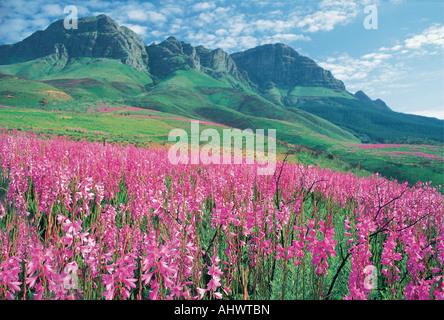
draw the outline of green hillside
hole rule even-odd
[[[53,88],[46,90],[60,91],[65,92],[72,97],[76,99],[93,99],[102,98],[115,99],[125,97],[136,97],[146,92],[145,86],[149,86],[153,83],[151,77],[146,73],[134,69],[116,60],[101,58],[93,58],[71,59],[65,64],[63,60],[58,62],[50,57],[15,64],[7,65],[0,65],[0,72],[40,81],[42,87],[45,83]],[[28,98],[16,95],[7,101],[12,105],[30,104],[35,100]],[[2,80],[2,87],[15,87],[8,84]],[[20,89],[25,92],[29,86]],[[64,63],[63,67],[59,66]]]
[[[0,73],[14,75],[34,80],[72,79],[77,79],[88,78],[97,80],[103,82],[115,82],[136,83],[143,86],[151,84],[153,79],[147,73],[133,69],[117,60],[104,58],[90,58],[68,59],[64,56],[58,57],[50,56],[45,57],[33,60],[14,64],[0,65]]]
[[[360,141],[350,133],[318,117],[297,109],[289,109],[274,104],[259,95],[231,87],[227,79],[217,80],[201,72],[194,70],[179,70],[152,88],[146,96],[139,99],[128,99],[124,101],[129,104],[145,107],[189,117],[208,120],[243,129],[250,128],[262,128],[253,121],[257,118],[285,121],[294,125],[323,134],[330,138],[342,141]],[[279,122],[274,121],[277,130],[281,126]]]
[[[60,72],[65,66],[68,60],[68,57],[50,55],[45,57],[29,61],[12,64],[6,64],[0,65],[0,73],[14,75],[21,77],[35,80],[39,80],[44,78],[52,74]]]
[[[330,89],[332,88],[316,87],[306,87],[298,86],[288,91],[288,95],[300,97],[342,97],[348,99],[354,99],[354,97],[345,91],[336,90]]]
[[[68,94],[53,86],[44,83],[10,75],[0,74],[0,104],[7,105],[29,105],[40,106],[39,101],[44,98],[50,101],[63,101],[72,100],[72,97]]]
[[[41,81],[66,92],[76,99],[117,99],[125,97],[135,97],[142,95],[146,92],[145,88],[135,83],[115,82],[102,82],[94,79],[86,78],[79,79],[60,79]]]
[[[115,82],[134,83],[143,86],[151,84],[152,80],[148,74],[134,69],[128,66],[123,64],[118,60],[102,58],[83,58],[79,59],[70,59],[64,68],[56,72],[48,73],[46,76],[40,77],[40,80],[69,79],[77,79],[88,78],[97,80],[103,82]]]
[[[319,116],[349,131],[359,138],[364,142],[382,142],[389,143],[401,138],[410,137],[415,137],[425,139],[430,139],[441,142],[444,141],[444,130],[443,121],[438,119],[406,114],[390,111],[376,109],[372,104],[354,99],[333,98],[318,100],[305,100],[296,105],[298,108]]]

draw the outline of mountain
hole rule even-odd
[[[201,45],[195,47],[171,36],[160,43],[147,45],[132,31],[118,24],[106,15],[78,19],[78,29],[64,29],[63,20],[55,21],[45,30],[37,32],[17,43],[0,46],[0,74],[6,75],[0,77],[0,102],[5,105],[37,105],[42,96],[51,101],[72,99],[76,101],[104,99],[118,99],[125,103],[193,118],[213,121],[239,128],[271,128],[289,123],[300,127],[302,132],[315,132],[340,141],[355,141],[384,142],[407,137],[414,137],[443,141],[443,121],[393,112],[381,99],[371,100],[362,90],[352,94],[346,90],[344,84],[309,58],[303,56],[284,44],[270,44],[231,54],[219,49],[208,49]],[[297,136],[282,134],[290,143],[299,143],[312,141],[301,134]]]
[[[333,77],[330,71],[325,70],[319,66],[314,61],[307,57],[302,56],[293,49],[282,43],[264,45],[241,52],[234,53],[230,55],[239,69],[252,83],[257,92],[270,101],[277,104],[289,107],[294,106],[304,99],[312,99],[316,97],[326,97],[335,96],[349,98],[353,98],[345,89],[343,82]]]
[[[252,81],[258,85],[258,87],[263,87],[268,82],[272,82],[278,87],[295,87],[299,86],[310,87],[322,87],[339,90],[345,90],[345,86],[341,81],[334,78],[330,71],[325,70],[320,67],[312,60],[306,57],[300,55],[293,49],[282,43],[265,45],[250,49],[243,52],[234,53],[230,55],[240,69],[245,70],[249,75]]]
[[[248,76],[254,84],[257,92],[263,97],[276,104],[285,106],[287,110],[303,110],[329,121],[348,131],[364,142],[391,142],[397,139],[411,137],[440,141],[444,141],[443,120],[404,114],[392,111],[381,99],[372,100],[361,90],[353,94],[349,93],[342,82],[334,77],[330,72],[322,68],[309,58],[301,56],[293,49],[283,44],[278,43],[265,45],[230,55],[236,63],[239,70]]]
[[[80,19],[78,25],[78,29],[65,29],[63,25],[63,20],[59,20],[53,23],[44,31],[38,31],[27,38],[15,44],[0,46],[0,64],[10,64],[23,62],[54,55],[58,57],[58,60],[65,60],[71,58],[107,58],[119,60],[123,63],[137,70],[143,71],[147,71],[148,58],[143,41],[139,38],[137,34],[124,26],[120,26],[113,20],[105,15],[100,15],[96,17],[89,17]]]
[[[249,81],[240,73],[235,63],[229,55],[224,51],[220,49],[211,50],[206,48],[202,45],[195,47],[182,41],[178,41],[174,36],[170,36],[166,40],[159,44],[154,43],[146,47],[149,58],[149,68],[152,75],[161,79],[171,74],[177,70],[185,70],[194,69],[202,72],[214,77],[219,78],[224,75],[229,75],[247,85],[248,86]]]
[[[373,100],[366,95],[362,90],[358,90],[354,95],[357,99],[365,102],[372,103],[379,109],[382,110],[387,110],[387,111],[391,110],[386,104],[385,102],[380,99]]]

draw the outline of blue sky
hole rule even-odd
[[[300,53],[313,59],[345,83],[348,90],[353,93],[361,89],[373,99],[381,98],[395,111],[431,116],[444,119],[444,4],[443,0],[423,1],[395,0],[320,0],[316,1],[294,0],[246,0],[242,1],[224,0],[197,1],[193,0],[131,1],[86,1],[0,0],[0,43],[16,43],[38,30],[45,29],[51,22],[68,16],[62,11],[66,5],[76,5],[80,17],[96,15],[104,13],[138,33],[145,43],[160,42],[170,35],[194,45],[203,45],[209,48],[221,48],[230,53],[269,43],[284,43],[292,47]],[[366,5],[376,5],[378,29],[366,29],[363,22],[369,14],[364,12]]]

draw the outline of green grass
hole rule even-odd
[[[56,73],[63,69],[67,62],[68,61],[66,57],[60,57],[56,58],[53,56],[46,56],[48,57],[40,58],[35,60],[12,64],[6,65],[0,65],[0,73],[14,75],[26,78],[35,80],[39,80],[50,74]]]
[[[58,88],[70,94],[73,98],[82,100],[87,99],[117,99],[127,97],[135,97],[143,95],[146,93],[144,88],[137,84],[120,82],[106,83],[91,79],[59,79],[55,80],[47,80],[46,83]]]
[[[153,83],[151,77],[146,73],[141,72],[121,63],[119,60],[100,58],[83,58],[81,59],[71,59],[65,67],[61,70],[41,78],[41,80],[68,79],[79,79],[88,78],[97,80],[103,82],[115,82],[134,83],[143,86]]]
[[[295,107],[316,115],[349,131],[359,138],[364,142],[379,143],[391,143],[397,139],[411,137],[436,140],[442,143],[444,141],[443,128],[443,121],[436,119],[423,117],[378,109],[372,104],[357,100],[332,97],[323,99],[320,101],[309,100],[298,103]]]
[[[249,91],[244,91],[240,83],[229,77],[223,77],[227,82],[217,80],[196,70],[180,70],[175,72],[149,91],[148,96],[124,100],[128,104],[150,108],[160,111],[197,119],[202,118],[209,121],[213,121],[227,125],[244,129],[249,128],[261,128],[254,125],[254,119],[261,118],[267,118],[271,120],[264,129],[277,125],[276,130],[283,124],[277,120],[285,121],[298,127],[307,127],[308,131],[313,135],[315,130],[331,139],[358,143],[359,141],[353,135],[321,118],[296,109],[288,109],[274,104],[262,97]],[[231,87],[229,81],[238,88]],[[263,119],[261,124],[267,121]]]
[[[320,87],[304,87],[300,86],[294,88],[287,93],[290,95],[300,97],[340,97],[348,99],[356,99],[345,91],[336,91],[332,89],[328,88]]]
[[[146,93],[145,86],[152,85],[152,80],[149,74],[136,70],[114,59],[97,58],[67,59],[55,60],[50,56],[45,58],[14,64],[0,66],[0,73],[29,78],[18,81],[1,78],[0,83],[4,93],[1,102],[15,106],[20,105],[29,105],[38,102],[41,98],[36,101],[34,92],[48,90],[65,92],[76,99],[96,99],[101,98],[114,99],[126,97],[136,97]],[[8,94],[14,98],[5,99],[7,92],[12,92],[17,94]],[[43,82],[30,82],[34,79],[46,82],[46,88]]]
[[[444,171],[443,173],[444,150],[443,146],[412,145],[394,146],[389,145],[385,148],[364,149],[348,144],[334,145],[326,150],[336,155],[341,159],[353,165],[362,167],[374,173],[378,173],[390,179],[414,184],[418,181],[425,182],[431,181],[433,187],[444,186]],[[422,155],[436,156],[440,158],[434,159]],[[421,155],[416,155],[417,151]],[[411,155],[404,153],[412,153]],[[444,188],[441,187],[442,192]]]
[[[39,106],[39,102],[42,98],[46,98],[48,101],[59,100],[73,100],[70,96],[64,92],[50,85],[40,82],[26,79],[9,75],[0,75],[0,82],[1,86],[0,93],[0,104],[13,106],[20,105],[32,105]]]
[[[61,59],[55,60],[50,56],[47,57],[20,63],[8,65],[0,65],[0,73],[15,75],[28,78],[34,80],[75,79],[82,79],[86,78],[93,79],[103,82],[115,82],[134,83],[143,86],[153,83],[149,74],[136,70],[128,66],[123,64],[118,60],[102,58]]]
[[[96,130],[107,134],[133,136],[138,135],[142,135],[146,137],[152,137],[156,140],[160,141],[157,137],[167,135],[171,129],[174,122],[173,120],[158,121],[151,119],[119,116],[97,113],[69,113],[47,112],[39,110],[11,109],[7,109],[1,108],[0,113],[1,114],[0,125],[7,128],[17,128],[23,131],[30,130],[38,130],[61,134],[67,132],[66,128],[81,128],[92,134]]]

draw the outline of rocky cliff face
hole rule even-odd
[[[149,66],[151,74],[157,77],[162,78],[177,70],[186,70],[192,68],[200,70],[200,65],[195,48],[189,44],[179,41],[174,37],[170,37],[158,45],[154,43],[149,46],[146,46],[146,51],[149,57]]]
[[[82,18],[78,20],[78,29],[65,29],[63,25],[63,20],[59,20],[53,23],[44,31],[38,31],[22,41],[12,45],[4,45],[0,46],[0,64],[9,64],[32,60],[54,54],[66,56],[70,58],[81,58],[86,57],[118,59],[123,63],[138,70],[147,71],[148,59],[143,41],[132,31],[125,27],[119,25],[113,20],[105,15],[100,15],[96,17]]]
[[[228,74],[243,82],[248,82],[239,71],[233,59],[224,51],[220,49],[211,50],[201,46],[194,47],[182,41],[178,41],[175,37],[170,37],[159,44],[153,44],[146,47],[149,58],[149,63],[150,71],[154,76],[163,77],[179,69],[186,70],[192,68],[204,72],[213,76],[217,76],[217,74]]]
[[[321,86],[334,89],[345,90],[344,84],[340,81],[334,78],[330,71],[325,70],[317,65],[314,61],[306,57],[300,55],[293,49],[283,44],[270,44],[261,46],[241,52],[232,54],[231,57],[235,62],[238,68],[247,72],[251,81],[255,82],[259,87],[263,87],[265,83],[270,81],[280,87],[311,86]]]
[[[225,72],[233,75],[239,72],[235,63],[229,56],[226,52],[220,49],[210,50],[202,46],[197,46],[196,50],[202,67],[211,69],[217,72]]]

